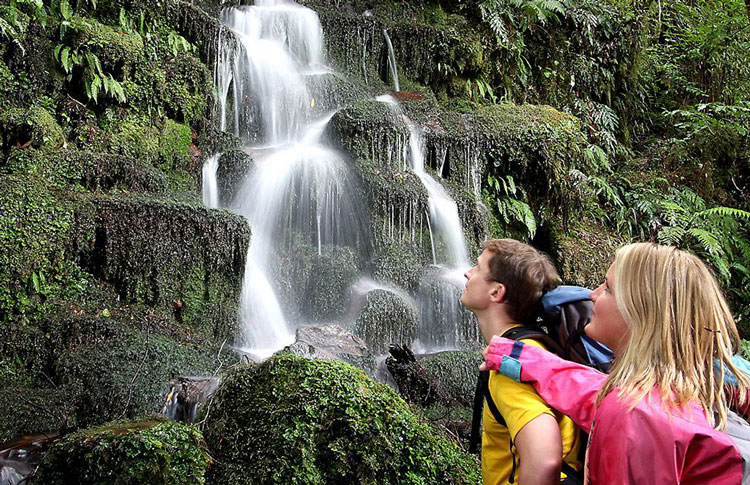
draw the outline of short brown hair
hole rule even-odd
[[[520,324],[533,324],[541,307],[541,299],[544,293],[558,286],[560,282],[560,277],[549,256],[529,245],[513,239],[489,239],[484,242],[483,249],[492,253],[489,262],[489,270],[492,280],[503,284],[506,288],[506,295],[505,300],[510,317]]]

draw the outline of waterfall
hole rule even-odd
[[[255,5],[224,9],[220,18],[238,42],[223,44],[216,71],[223,127],[231,126],[253,155],[254,167],[228,207],[248,218],[253,234],[248,253],[241,297],[241,316],[245,333],[245,350],[261,359],[293,341],[295,325],[304,322],[304,313],[291,320],[289,314],[302,312],[281,302],[274,278],[275,265],[283,251],[291,251],[291,258],[303,257],[295,253],[296,243],[315,247],[319,256],[328,245],[352,247],[361,254],[368,245],[367,224],[361,219],[368,215],[358,198],[359,191],[342,156],[321,144],[321,135],[334,112],[324,113],[311,96],[308,83],[323,70],[322,30],[316,12],[289,1],[258,0]],[[305,287],[288,290],[304,292]]]
[[[389,54],[388,59],[388,64],[391,75],[394,85],[394,90],[398,92],[400,89],[396,60],[392,43],[386,29],[383,29],[383,32]]]
[[[412,171],[419,177],[428,194],[429,216],[427,220],[432,246],[434,269],[426,274],[421,283],[418,296],[421,318],[421,323],[415,349],[421,351],[454,348],[462,342],[476,340],[478,336],[476,325],[472,323],[474,316],[459,303],[460,294],[465,284],[463,273],[470,265],[461,222],[456,203],[442,185],[425,170],[424,137],[420,127],[407,117],[398,103],[392,96],[384,95],[376,99],[394,107],[400,114],[410,133],[408,151],[404,154]],[[436,250],[435,240],[440,242],[442,251]]]
[[[461,222],[456,204],[444,187],[425,170],[424,139],[421,129],[412,122],[403,112],[397,101],[389,95],[377,97],[377,100],[389,104],[400,113],[410,133],[409,142],[405,156],[411,169],[419,178],[427,191],[430,214],[429,222],[431,238],[436,237],[444,246],[444,253],[439,262],[434,255],[434,264],[444,264],[453,269],[464,269],[469,267],[467,256],[467,251]]]
[[[221,155],[222,154],[218,153],[217,154],[211,155],[205,162],[202,169],[202,199],[204,204],[211,208],[219,208],[219,192],[217,180],[218,161]]]

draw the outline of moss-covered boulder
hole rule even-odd
[[[356,279],[360,265],[359,257],[353,248],[328,245],[320,249],[298,240],[291,249],[282,253],[278,258],[275,270],[279,292],[288,304],[287,314],[299,316],[308,322],[324,322],[338,320],[348,310],[352,283]]]
[[[95,192],[145,192],[155,194],[165,194],[168,186],[167,179],[163,173],[152,166],[139,160],[120,155],[72,150],[59,150],[49,154],[34,150],[15,151],[8,159],[7,169],[12,172],[23,172],[35,174],[54,186],[62,188],[70,186]]]
[[[386,354],[391,343],[400,344],[411,344],[416,337],[419,325],[419,312],[413,299],[407,295],[381,289],[375,289],[367,293],[365,303],[357,316],[354,328],[354,333],[365,341],[369,348],[377,354]]]
[[[412,292],[417,290],[427,261],[426,254],[414,245],[408,244],[394,244],[381,247],[373,259],[373,275],[377,280],[392,282],[398,286]]]
[[[47,151],[59,149],[65,142],[65,137],[62,129],[53,116],[48,110],[40,106],[34,106],[28,109],[22,108],[12,108],[0,110],[0,150],[6,154],[14,147],[22,148],[30,147]]]
[[[290,356],[279,356],[259,365],[240,367],[226,375],[216,393],[207,418],[205,434],[211,455],[215,461],[209,472],[210,481],[230,485],[244,483],[297,483],[316,484],[339,483],[396,484],[447,483],[456,484],[481,483],[480,471],[475,458],[462,452],[454,442],[419,418],[393,390],[368,378],[360,371],[345,363],[320,361]]]
[[[419,363],[432,375],[437,379],[456,401],[468,407],[472,407],[478,374],[478,366],[483,360],[481,354],[477,349],[473,351],[448,351],[424,355],[419,359]]]
[[[630,242],[629,238],[606,227],[595,221],[580,220],[572,222],[567,233],[564,231],[560,222],[553,222],[550,232],[551,253],[561,274],[563,282],[590,288],[596,288],[601,284],[614,258],[615,252],[622,246]]]
[[[136,484],[205,484],[205,472],[211,460],[205,449],[200,431],[195,427],[167,420],[159,415],[130,422],[118,422],[93,429],[85,429],[66,436],[55,442],[41,463],[30,483],[35,484]]]
[[[225,212],[162,200],[131,197],[127,198],[102,197],[95,200],[95,232],[93,244],[82,256],[85,268],[99,278],[112,284],[124,301],[145,303],[174,313],[178,321],[220,339],[235,336],[238,317],[238,305],[244,264],[250,237],[249,227],[242,217]]]

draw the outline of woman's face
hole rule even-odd
[[[618,308],[613,293],[618,290],[612,286],[615,269],[614,264],[608,270],[605,281],[589,295],[594,304],[590,323],[585,327],[586,335],[609,347],[617,355],[622,351],[628,340],[629,334],[629,328]]]

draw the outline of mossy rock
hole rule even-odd
[[[76,231],[75,206],[35,176],[26,174],[0,176],[0,288],[0,321],[25,320],[41,313],[47,300],[58,296],[77,297],[84,289],[87,277],[72,260],[69,248],[71,235]]]
[[[358,255],[353,248],[327,245],[321,248],[320,254],[315,246],[297,241],[289,250],[278,256],[275,272],[282,300],[289,303],[288,314],[296,314],[308,322],[330,322],[341,318],[349,307],[350,288],[357,276],[360,264]]]
[[[419,358],[419,363],[442,384],[452,397],[465,406],[472,407],[478,374],[478,365],[483,361],[480,351],[474,351],[448,351],[425,355]]]
[[[409,131],[403,119],[394,107],[386,103],[372,100],[358,102],[336,113],[326,128],[326,137],[332,141],[335,146],[348,153],[359,161],[368,161],[375,164],[379,167],[395,170],[404,170],[406,166],[402,155],[404,147],[408,146]]]
[[[66,387],[59,387],[12,384],[4,385],[3,391],[0,395],[0,442],[8,442],[21,435],[30,435],[36,433],[55,433],[61,430],[74,428],[77,423],[75,413],[75,403],[70,400],[71,390]]]
[[[244,264],[250,237],[249,227],[244,219],[231,213],[157,199],[100,197],[94,200],[96,208],[96,227],[92,245],[81,256],[86,268],[99,278],[112,284],[124,302],[133,303],[140,302],[175,314],[177,321],[219,339],[233,338],[237,332],[239,295],[241,287]]]
[[[424,254],[419,251],[416,247],[406,244],[392,245],[388,245],[380,249],[374,258],[373,265],[373,274],[376,279],[382,281],[388,281],[392,282],[398,286],[412,292],[418,288],[420,279],[423,273],[423,269],[427,262]]]
[[[56,441],[42,461],[30,484],[99,484],[103,483],[120,484],[205,484],[205,473],[211,460],[204,447],[201,433],[196,427],[167,420],[159,415],[128,422],[117,422],[93,429],[86,429],[68,435]]]
[[[136,33],[128,33],[121,28],[102,24],[97,19],[75,16],[70,19],[70,25],[68,29],[68,39],[73,47],[93,52],[99,57],[103,68],[113,69],[117,65],[127,73],[133,65],[139,62],[143,55],[143,41],[140,35]]]
[[[391,344],[411,344],[416,337],[419,325],[419,313],[414,301],[405,294],[399,294],[389,291],[377,289],[368,292],[364,306],[358,314],[354,327],[354,333],[365,341],[370,349],[377,354],[385,354]]]
[[[35,174],[58,187],[65,188],[69,185],[78,186],[93,192],[106,192],[115,190],[121,192],[145,192],[155,194],[165,194],[168,186],[167,180],[163,173],[149,165],[144,164],[138,160],[119,155],[72,150],[61,150],[50,153],[34,152],[34,149],[24,151],[15,151],[8,161],[8,168],[14,172],[24,171]]]
[[[224,207],[229,207],[233,202],[239,190],[247,179],[254,162],[252,156],[242,150],[231,150],[221,154],[218,163],[218,167],[216,175],[219,191],[220,201],[220,205]]]
[[[20,108],[5,109],[0,112],[0,149],[7,154],[12,147],[30,147],[46,151],[58,150],[65,142],[65,137],[63,131],[51,113],[47,109],[37,106],[28,109]]]
[[[581,286],[594,289],[600,285],[613,261],[617,249],[631,241],[629,238],[593,221],[579,220],[571,223],[567,234],[559,221],[553,222],[550,229],[551,254],[555,260],[564,283]]]
[[[79,426],[92,426],[120,417],[131,418],[142,414],[159,412],[165,402],[170,380],[183,375],[210,375],[219,365],[215,360],[217,348],[212,346],[201,346],[149,330],[123,329],[126,322],[112,323],[122,326],[115,331],[124,334],[115,340],[98,338],[89,332],[85,334],[90,342],[69,343],[65,349],[56,356],[52,371],[57,380],[68,389],[68,398],[75,403],[74,416]],[[63,338],[58,335],[55,340]]]
[[[210,481],[229,485],[244,483],[292,483],[323,484],[330,483],[409,484],[426,483],[477,484],[481,482],[479,467],[475,458],[461,451],[456,444],[417,416],[393,389],[369,379],[360,371],[345,363],[313,360],[290,356],[279,356],[259,365],[238,367],[225,376],[214,397],[206,422],[205,437],[215,464],[209,472]]]

